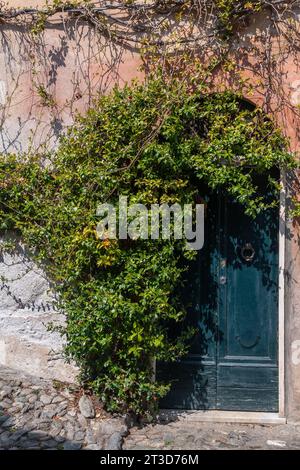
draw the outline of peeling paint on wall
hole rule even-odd
[[[292,359],[293,365],[300,365],[300,340],[294,340],[292,344]]]
[[[7,96],[7,92],[6,83],[2,80],[0,80],[0,105],[4,106],[6,104]]]
[[[291,85],[291,104],[295,106],[300,105],[300,80],[295,80]]]
[[[0,364],[6,365],[6,344],[4,340],[0,340]]]

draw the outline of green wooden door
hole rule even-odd
[[[277,331],[278,263],[278,209],[273,209],[265,212],[254,220],[245,215],[241,206],[219,195],[210,197],[208,202],[205,223],[205,246],[199,253],[197,261],[191,271],[185,295],[189,308],[187,322],[197,327],[198,332],[191,346],[189,355],[183,360],[174,364],[159,363],[157,369],[158,377],[172,381],[171,391],[161,404],[162,408],[193,409],[209,409],[263,411],[277,411],[278,405]]]

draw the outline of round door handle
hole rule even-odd
[[[241,256],[246,262],[252,262],[255,256],[255,251],[251,243],[247,243],[241,248],[240,252]]]

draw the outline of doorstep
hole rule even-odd
[[[280,417],[278,413],[260,412],[229,411],[213,410],[204,411],[200,410],[165,410],[161,409],[159,415],[160,420],[163,421],[181,420],[187,422],[208,422],[231,423],[260,424],[286,424],[286,418]]]

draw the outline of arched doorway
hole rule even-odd
[[[197,329],[197,333],[191,344],[188,356],[175,364],[161,363],[157,366],[158,378],[172,382],[171,390],[161,404],[162,408],[185,409],[208,409],[277,412],[279,408],[278,367],[278,303],[279,281],[279,207],[269,209],[253,219],[246,215],[241,205],[221,192],[209,193],[206,188],[199,188],[199,194],[206,197],[207,203],[205,222],[205,243],[188,277],[186,291],[183,293],[188,310],[187,325]],[[267,175],[259,175],[257,179],[257,185],[262,195],[266,198],[268,192]],[[273,175],[279,180],[280,176],[278,170],[272,170]],[[254,108],[250,102],[243,102],[243,106]]]

